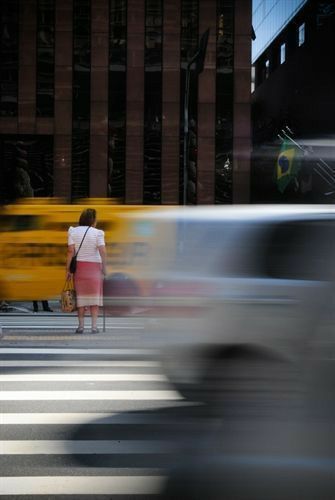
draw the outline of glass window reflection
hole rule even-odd
[[[0,136],[0,162],[2,170],[6,176],[11,177],[15,182],[10,183],[12,192],[5,195],[10,199],[14,198],[31,197],[53,197],[53,136],[47,135],[4,134]]]
[[[162,129],[161,125],[162,117],[162,41],[163,19],[163,4],[162,0],[146,0],[145,11],[145,92],[144,119],[144,167],[143,190],[143,200],[144,204],[161,204],[161,137]]]
[[[282,45],[281,43],[280,50],[280,64],[283,64],[286,60],[286,45],[284,42]]]
[[[125,170],[126,148],[126,99],[127,77],[127,4],[126,0],[110,0],[109,8],[110,12],[109,64],[109,126],[108,149],[108,196],[116,198],[122,203],[125,198]]]
[[[180,203],[183,204],[184,176],[184,165],[183,161],[184,141],[184,104],[185,90],[186,72],[187,64],[194,55],[198,47],[199,31],[199,7],[198,0],[182,0],[181,5],[181,55],[180,88],[181,92],[180,107],[180,179],[179,185],[180,189],[179,193]],[[192,204],[196,204],[197,166],[197,151],[198,107],[198,77],[191,70],[190,81],[190,87],[188,108],[189,116],[189,136],[188,153],[189,157],[188,166],[188,183],[186,191],[186,202]]]
[[[1,0],[0,5],[0,27],[1,31],[0,46],[0,56],[1,60],[0,77],[0,116],[8,117],[17,116],[18,112],[18,0]]]
[[[232,203],[232,174],[233,164],[232,160],[233,144],[233,76],[234,54],[234,4],[233,0],[219,0],[217,8],[217,61],[216,84],[216,105],[215,158],[215,203],[219,204]]]
[[[55,5],[54,0],[38,0],[37,9],[37,38],[36,83],[36,112],[37,116],[46,117],[50,117],[54,115],[54,76],[55,44],[54,34],[55,26]]]
[[[299,26],[298,31],[298,45],[299,47],[304,44],[305,40],[305,23],[303,23]]]
[[[89,161],[90,157],[89,153],[90,141],[90,81],[91,59],[91,34],[90,30],[91,18],[91,0],[74,0],[73,5],[73,89],[72,112],[73,121],[72,130],[72,199],[89,197]]]

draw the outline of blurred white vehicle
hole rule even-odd
[[[201,402],[192,406],[198,424],[196,437],[178,453],[183,459],[170,474],[166,498],[222,500],[261,500],[334,498],[335,434],[334,430],[335,400],[334,258],[335,212],[334,206],[270,206],[220,207],[216,206],[168,209],[137,216],[131,221],[133,233],[145,231],[150,237],[147,265],[141,269],[143,280],[152,287],[144,303],[152,307],[151,332],[147,339],[149,347],[158,347],[162,355],[167,375],[187,401]]]
[[[233,366],[239,367],[239,388],[241,388],[243,375],[251,391],[251,381],[264,376],[264,362],[277,360],[277,363],[291,362],[291,366],[324,356],[320,349],[326,346],[333,331],[325,328],[333,299],[335,210],[333,206],[246,206],[218,207],[180,208],[158,211],[139,216],[132,222],[134,231],[144,227],[152,234],[151,251],[148,255],[148,265],[143,267],[143,278],[151,283],[151,301],[158,318],[151,321],[152,331],[149,343],[162,349],[168,374],[171,380],[186,397],[204,401],[212,399],[226,388]]]

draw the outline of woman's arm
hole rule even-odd
[[[102,272],[105,277],[107,272],[106,267],[106,249],[105,245],[102,245],[98,247],[99,252],[101,257],[102,263]]]
[[[72,258],[75,254],[75,246],[74,244],[72,245],[68,245],[67,254],[66,267],[66,271],[67,279],[71,278],[72,277],[72,273],[70,273],[69,269],[71,260]]]

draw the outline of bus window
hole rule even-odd
[[[23,231],[35,229],[39,228],[40,224],[40,217],[32,215],[0,215],[0,226],[2,232],[9,231]]]

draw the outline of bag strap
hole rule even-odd
[[[76,253],[75,252],[75,256],[76,258],[78,254],[83,242],[88,231],[90,227],[89,225],[82,239],[79,247]]]
[[[73,289],[74,287],[73,277],[71,275],[71,277],[65,280],[64,286],[62,291],[64,292],[68,290]]]

